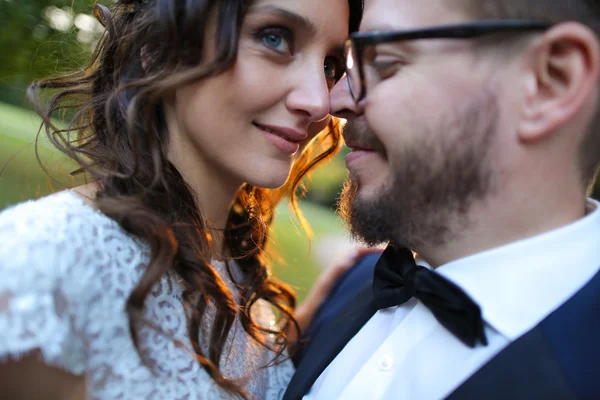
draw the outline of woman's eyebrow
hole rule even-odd
[[[276,15],[286,19],[290,22],[314,36],[318,33],[318,29],[312,21],[302,16],[288,10],[272,5],[266,5],[264,6],[255,6],[249,8],[248,13],[268,13]]]

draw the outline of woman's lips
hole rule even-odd
[[[286,137],[282,134],[275,130],[256,123],[253,123],[269,141],[276,147],[283,152],[289,154],[293,154],[298,151],[300,146],[299,142],[291,140]]]

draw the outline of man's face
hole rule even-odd
[[[486,198],[497,186],[499,177],[495,170],[498,161],[496,155],[502,110],[499,103],[503,78],[498,63],[490,62],[488,54],[476,53],[472,40],[419,40],[414,41],[377,45],[374,63],[383,66],[379,72],[381,81],[367,90],[367,98],[361,106],[364,115],[350,121],[346,126],[344,136],[347,144],[356,150],[346,159],[350,175],[341,200],[341,211],[356,236],[369,244],[377,244],[393,240],[415,249],[424,246],[442,245],[469,223],[468,213],[472,206]],[[367,0],[360,32],[384,30],[410,30],[422,27],[464,22],[472,19],[455,9],[448,9],[447,2],[439,0]]]

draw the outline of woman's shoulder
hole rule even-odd
[[[2,244],[0,252],[10,252],[10,259],[15,259],[21,256],[26,256],[37,247],[45,248],[59,246],[64,242],[74,240],[83,227],[98,224],[94,217],[95,211],[87,205],[74,193],[70,191],[63,191],[35,200],[31,200],[11,206],[0,213],[0,240]]]
[[[114,221],[92,207],[78,194],[71,191],[64,191],[39,199],[18,204],[0,212],[0,320],[0,332],[4,333],[0,345],[0,359],[20,356],[36,349],[41,350],[46,363],[63,367],[73,374],[83,373],[87,329],[102,330],[102,324],[95,321],[110,315],[109,322],[120,318],[127,295],[135,285],[146,260],[145,249],[140,241],[130,236]]]
[[[32,200],[9,207],[0,213],[0,266],[4,270],[14,268],[25,268],[60,275],[80,266],[89,269],[92,259],[100,260],[121,248],[127,248],[131,251],[142,249],[140,244],[131,237],[114,221],[95,209],[78,194],[70,190],[65,190],[36,200]]]
[[[19,358],[23,355],[38,349],[49,364],[59,366],[74,374],[82,373],[84,366],[83,350],[84,344],[72,321],[84,320],[84,315],[77,306],[99,291],[89,282],[93,282],[87,275],[80,231],[96,224],[93,216],[96,212],[70,191],[64,191],[36,200],[27,201],[7,208],[0,215],[0,298],[5,299],[0,304],[0,330],[4,335],[0,348],[0,358]]]
[[[82,201],[77,198],[75,194],[69,191],[63,191],[35,200],[31,200],[8,207],[0,213],[0,237],[3,244],[2,249],[14,251],[34,243],[44,243],[60,241],[69,231],[75,229],[73,222],[89,219],[89,212]]]
[[[30,200],[12,205],[0,212],[0,227],[3,232],[5,228],[9,228],[19,229],[20,233],[30,232],[34,233],[35,228],[52,227],[56,230],[66,228],[74,218],[82,218],[89,219],[95,210],[72,190],[65,190],[34,200]]]

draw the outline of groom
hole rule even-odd
[[[369,244],[392,242],[375,267],[373,282],[358,293],[335,313],[336,317],[314,332],[284,400],[358,399],[600,399],[600,203],[586,198],[586,190],[600,162],[600,40],[600,7],[595,0],[366,0],[361,29],[348,46],[348,81],[340,82],[332,93],[332,112],[349,119],[344,135],[351,152],[346,161],[350,174],[340,207],[354,235]],[[433,269],[416,266],[408,248],[417,252]],[[324,308],[339,306],[332,300]]]

